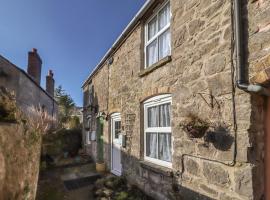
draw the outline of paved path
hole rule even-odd
[[[92,196],[92,190],[93,184],[88,185],[84,186],[77,188],[72,190],[68,190],[63,181],[68,181],[76,179],[88,178],[92,175],[96,175],[95,168],[94,164],[91,163],[86,165],[71,167],[51,169],[44,172],[41,172],[38,187],[37,196],[36,200],[90,200],[94,199]],[[84,184],[85,185],[85,181]]]

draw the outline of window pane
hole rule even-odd
[[[157,32],[157,19],[156,17],[152,19],[148,24],[148,41],[154,37],[152,36],[155,36]]]
[[[168,104],[164,104],[159,106],[160,108],[159,118],[160,124],[159,122],[160,127],[170,127],[171,125],[171,107],[170,103],[166,103]]]
[[[91,118],[89,118],[88,121],[88,127],[91,132],[92,129],[91,122]]]
[[[149,66],[157,62],[158,60],[158,53],[157,44],[157,40],[155,40],[148,46],[147,47],[147,66]]]
[[[157,133],[146,133],[146,156],[153,158],[157,158]]]
[[[170,162],[172,161],[171,150],[171,133],[159,133],[158,138],[159,136],[158,142],[159,140],[158,150],[159,148],[158,155],[159,153],[158,158],[161,160],[165,161]]]
[[[160,34],[159,41],[159,59],[161,59],[169,55],[170,55],[171,51],[171,36],[169,28],[168,30],[161,35]]]
[[[158,127],[159,125],[159,118],[158,120],[159,114],[159,107],[157,106],[152,107],[148,108],[148,127]]]
[[[91,132],[89,130],[87,133],[87,137],[88,141],[91,141]]]
[[[170,6],[168,3],[159,13],[159,30],[160,30],[166,26],[168,23],[169,25],[170,19]]]
[[[115,121],[115,137],[114,135],[115,139],[118,139],[119,137],[119,135],[121,131],[121,121]]]

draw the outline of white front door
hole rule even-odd
[[[111,172],[116,175],[120,176],[122,172],[121,157],[121,143],[120,139],[121,127],[121,120],[120,113],[115,113],[117,114],[113,114],[111,118],[112,118],[111,123],[111,158]]]

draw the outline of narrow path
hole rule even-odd
[[[95,172],[95,167],[93,163],[89,164],[86,164],[75,166],[58,167],[58,168],[49,169],[40,173],[39,184],[38,182],[37,200],[90,200],[94,199],[92,193],[93,184],[99,175]]]

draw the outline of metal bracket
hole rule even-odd
[[[211,94],[205,93],[198,93],[193,95],[195,96],[193,97],[196,97],[197,94],[201,97],[207,105],[213,109],[215,106],[215,105],[219,106],[217,107],[220,108],[220,105],[214,96],[210,93]],[[210,101],[209,103],[203,95],[206,95],[210,97]]]

